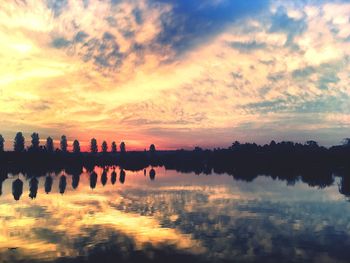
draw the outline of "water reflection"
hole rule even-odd
[[[124,184],[126,175],[125,171],[123,169],[120,171],[120,175],[119,180],[121,184]]]
[[[151,180],[155,180],[155,177],[156,173],[154,169],[152,168],[149,173],[149,175]]]
[[[96,187],[97,181],[97,173],[93,171],[90,175],[90,188],[93,189]]]
[[[59,192],[62,194],[64,194],[66,188],[67,182],[66,176],[65,175],[61,175],[59,182]]]
[[[12,191],[14,199],[17,201],[19,200],[23,192],[23,182],[19,179],[18,178],[13,182],[12,187]]]
[[[101,176],[101,183],[104,187],[106,185],[107,181],[107,172],[104,168],[102,175]]]
[[[113,172],[111,174],[111,181],[112,185],[114,185],[116,181],[117,174],[114,169]]]
[[[47,194],[51,192],[52,188],[53,180],[51,176],[49,175],[47,175],[45,179],[45,186],[44,184],[45,189],[45,193]]]
[[[228,174],[196,175],[192,173],[184,174],[162,168],[147,168],[146,177],[143,170],[134,172],[122,169],[118,170],[121,185],[115,185],[118,178],[115,168],[97,167],[93,171],[83,170],[81,174],[72,174],[65,170],[56,175],[48,174],[42,177],[31,177],[27,175],[6,175],[2,189],[3,194],[0,198],[0,262],[32,262],[39,261],[82,262],[221,262],[310,262],[316,260],[322,262],[347,262],[350,255],[347,248],[350,244],[350,206],[346,196],[349,191],[349,178],[332,176],[331,185],[327,175],[324,179],[326,186],[322,188],[322,178],[316,183],[317,187],[311,187],[303,182],[302,178],[295,177],[285,181],[275,180],[288,175],[273,176],[255,176],[254,180],[240,177],[233,179]],[[23,191],[30,193],[21,197]],[[124,180],[127,172],[128,180]]]
[[[3,183],[7,178],[7,174],[6,176],[0,177],[0,197],[2,194]]]
[[[72,188],[75,189],[79,186],[80,176],[80,174],[73,174],[72,177]]]
[[[38,187],[39,182],[37,178],[33,177],[35,178],[31,178],[29,182],[29,192],[30,190],[29,196],[31,199],[35,199],[37,195]]]

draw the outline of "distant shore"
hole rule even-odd
[[[350,144],[335,146],[328,148],[323,147],[312,141],[302,144],[290,142],[285,142],[275,143],[274,141],[269,144],[261,146],[254,143],[247,143],[243,144],[236,142],[226,149],[205,150],[198,147],[191,151],[187,150],[179,150],[167,151],[155,150],[151,151],[107,152],[92,152],[94,153],[82,152],[76,153],[60,151],[49,152],[40,149],[36,150],[28,150],[21,152],[8,151],[0,152],[0,170],[15,171],[23,171],[30,170],[40,172],[59,169],[69,169],[73,167],[83,167],[87,168],[96,166],[106,166],[117,165],[129,170],[140,170],[149,166],[163,166],[184,172],[191,171],[198,173],[210,173],[213,169],[217,172],[236,173],[240,172],[269,173],[273,170],[282,170],[296,173],[307,170],[350,170]]]

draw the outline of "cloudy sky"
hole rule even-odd
[[[325,145],[337,144],[345,137],[350,137],[350,5],[349,1],[305,0],[296,1],[250,0],[75,0],[16,0],[10,1],[0,0],[0,130],[10,148],[15,131],[23,131],[28,139],[31,132],[38,131],[43,139],[50,135],[57,139],[64,133],[71,140],[80,139],[83,149],[93,135],[100,141],[125,141],[130,149],[143,149],[153,142],[160,148],[168,149],[198,145],[205,147],[226,146],[235,140],[265,143],[272,139],[302,141],[314,139]]]

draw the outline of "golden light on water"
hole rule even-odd
[[[97,251],[104,251],[112,258],[122,256],[128,257],[142,252],[146,259],[152,259],[152,254],[162,250],[170,255],[178,253],[208,258],[219,258],[246,257],[243,243],[243,249],[236,243],[233,247],[225,238],[229,238],[236,242],[246,242],[239,239],[241,234],[235,235],[229,234],[234,229],[246,228],[254,233],[247,242],[251,246],[261,247],[266,251],[272,251],[272,238],[277,233],[283,233],[286,227],[295,226],[274,214],[282,204],[291,216],[297,215],[299,206],[305,202],[310,206],[316,208],[329,202],[340,205],[344,202],[337,187],[333,186],[323,190],[308,187],[305,183],[298,183],[292,187],[281,181],[276,181],[263,176],[253,182],[235,181],[228,174],[216,175],[197,175],[193,173],[184,174],[157,167],[155,180],[149,180],[149,167],[145,176],[142,171],[138,172],[126,171],[126,178],[122,185],[119,181],[120,172],[117,168],[117,181],[114,185],[110,182],[112,169],[108,170],[106,184],[102,177],[102,168],[94,168],[98,175],[96,188],[90,189],[90,174],[84,170],[80,176],[77,188],[73,189],[73,177],[65,172],[48,175],[53,178],[52,192],[45,194],[45,177],[38,177],[38,191],[35,199],[28,198],[30,179],[20,175],[10,175],[2,184],[2,194],[0,198],[0,260],[21,260],[52,261],[62,258],[70,259],[87,258]],[[316,212],[310,222],[298,223],[299,234],[306,229],[316,229],[321,232],[325,228],[318,224],[320,215]],[[19,177],[24,183],[23,193],[19,201],[15,201],[12,195],[12,182]],[[64,173],[67,179],[67,184],[63,194],[59,194],[59,182]],[[271,213],[267,226],[265,212]],[[273,224],[275,233],[268,227]],[[270,208],[260,210],[262,205]],[[343,218],[337,224],[343,224]]]

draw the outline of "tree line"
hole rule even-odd
[[[57,152],[61,152],[65,153],[69,152],[68,149],[68,141],[66,136],[63,134],[60,139],[59,149],[54,147],[54,142],[52,137],[47,137],[45,145],[40,145],[40,139],[39,134],[35,132],[31,134],[31,144],[26,150],[25,143],[25,138],[22,132],[17,132],[14,141],[13,148],[14,152],[36,151]],[[117,153],[118,149],[116,142],[114,140],[111,144],[110,150],[107,142],[103,141],[101,145],[101,152],[104,153],[110,152],[113,153]],[[99,149],[97,141],[95,138],[92,138],[90,142],[90,153],[98,153]],[[72,153],[81,153],[80,143],[76,138],[72,144]],[[0,152],[4,152],[4,148],[5,140],[4,138],[0,133]],[[126,153],[126,146],[125,142],[120,142],[119,149],[120,153]],[[155,152],[155,147],[152,143],[149,148],[150,152]]]

